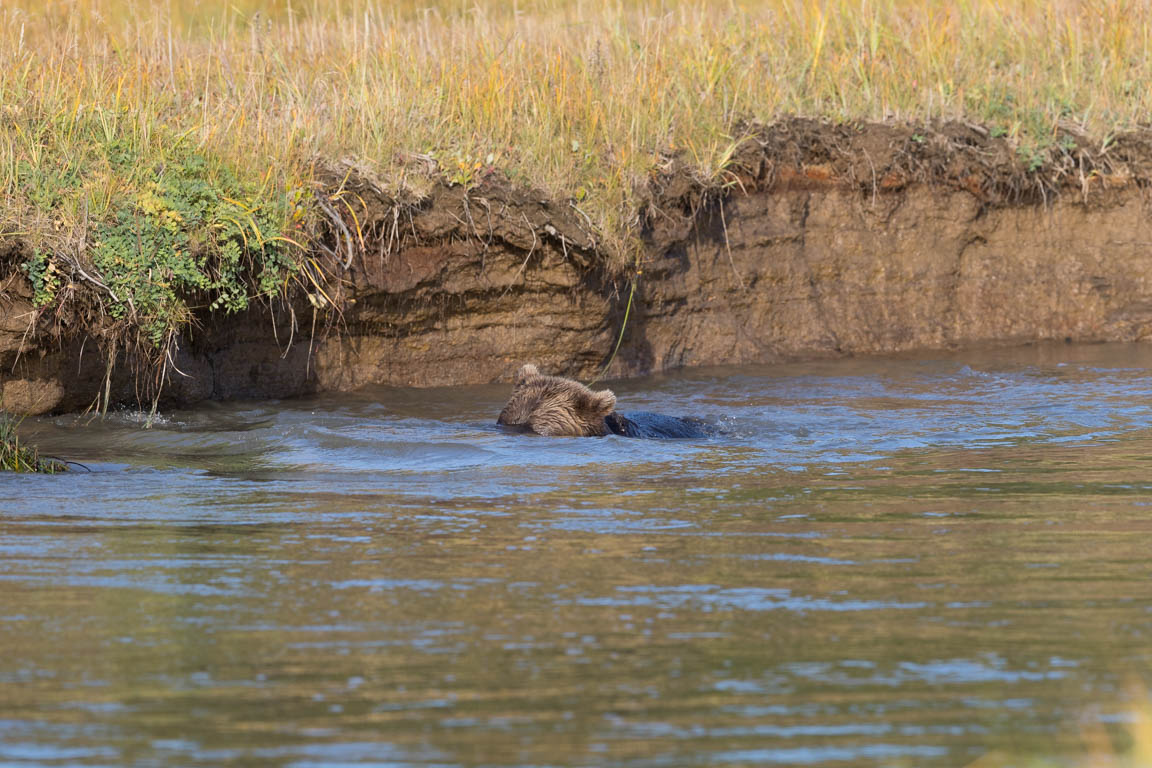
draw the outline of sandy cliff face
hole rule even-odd
[[[1137,175],[1091,173],[1060,190],[1012,185],[999,161],[973,160],[972,152],[991,152],[978,137],[937,142],[943,161],[919,150],[921,142],[885,128],[814,141],[770,136],[740,163],[735,182],[723,196],[669,183],[644,219],[646,248],[623,344],[608,376],[627,376],[691,365],[746,363],[1061,339],[1099,341],[1152,340],[1152,219]],[[596,245],[573,208],[496,185],[471,189],[441,188],[414,210],[398,235],[395,209],[365,188],[364,230],[376,234],[341,272],[342,314],[316,310],[305,299],[236,316],[209,316],[182,343],[165,397],[171,403],[208,398],[275,397],[382,383],[418,386],[480,383],[508,379],[523,361],[534,361],[548,372],[589,378],[605,363],[623,319],[632,271],[611,275],[596,256]],[[28,328],[29,293],[14,276],[0,305],[0,356],[3,409],[30,412],[83,409],[104,389],[107,361],[97,339],[80,334],[45,335]],[[140,390],[140,370],[120,355],[107,384],[115,398],[133,400]]]
[[[655,255],[644,271],[639,316],[623,350],[619,373],[635,373],[687,365],[766,362],[788,358],[875,353],[1060,339],[1083,341],[1152,339],[1152,221],[1140,190],[1133,188],[1098,206],[1066,198],[1047,206],[987,208],[969,193],[919,185],[872,200],[841,189],[771,191],[728,200],[723,223],[714,212],[699,222],[701,233]]]

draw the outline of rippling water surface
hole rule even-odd
[[[455,766],[964,765],[989,751],[1056,755],[1079,750],[1081,718],[1122,721],[1124,680],[1147,671],[1152,651],[1152,345],[1038,347],[947,357],[718,369],[612,384],[624,409],[700,415],[726,432],[703,442],[548,438],[501,433],[493,424],[509,388],[380,389],[302,400],[216,405],[168,413],[149,431],[130,413],[91,423],[66,417],[25,422],[23,432],[45,452],[73,458],[92,468],[52,477],[0,476],[0,765]]]

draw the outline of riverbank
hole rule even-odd
[[[39,412],[218,398],[281,396],[379,383],[425,385],[477,383],[505,378],[526,359],[571,376],[630,376],[687,365],[742,363],[1059,339],[1136,340],[1149,338],[1148,236],[1142,191],[1152,180],[1152,134],[1138,129],[1148,95],[1125,84],[1148,81],[1149,26],[1128,24],[1147,9],[972,5],[940,12],[909,3],[838,8],[685,3],[664,14],[645,4],[541,2],[523,8],[390,5],[302,12],[287,4],[206,5],[193,14],[158,13],[143,20],[108,0],[81,9],[9,7],[0,70],[0,183],[0,379],[4,409]]]
[[[1117,136],[1105,152],[1069,148],[1060,163],[1029,173],[1009,142],[976,125],[831,124],[795,119],[757,130],[726,166],[734,182],[723,190],[698,182],[689,169],[674,168],[652,180],[650,200],[635,226],[641,248],[633,265],[614,268],[597,249],[596,232],[573,206],[493,178],[469,186],[439,184],[418,204],[400,202],[353,173],[332,182],[351,204],[341,221],[362,233],[353,239],[334,225],[307,256],[323,279],[234,313],[197,309],[161,361],[120,351],[111,359],[81,320],[31,334],[24,318],[34,311],[33,291],[17,274],[9,278],[0,345],[5,407],[24,412],[82,409],[102,401],[149,400],[159,371],[167,377],[162,395],[177,404],[212,398],[278,397],[381,383],[411,386],[473,384],[505,379],[526,359],[563,374],[589,378],[602,371],[624,327],[619,349],[605,373],[610,377],[639,375],[684,366],[775,362],[811,358],[1024,343],[1040,340],[1137,341],[1152,338],[1152,227],[1142,189],[1152,182],[1152,144],[1144,134]]]

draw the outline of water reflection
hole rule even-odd
[[[24,425],[45,451],[77,458],[96,470],[53,477],[6,477],[0,525],[0,762],[36,765],[817,765],[962,765],[988,750],[1057,753],[1077,746],[1072,724],[1091,702],[1113,705],[1122,673],[1146,669],[1152,649],[1152,567],[1146,544],[1152,531],[1152,348],[1059,346],[963,356],[697,371],[612,386],[627,408],[698,414],[723,426],[725,435],[704,441],[549,439],[504,434],[492,426],[506,387],[419,391],[383,389],[299,401],[221,405],[167,414],[158,428],[143,431],[130,414],[82,427],[67,416]]]

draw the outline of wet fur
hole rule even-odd
[[[609,389],[596,392],[578,382],[559,377],[541,375],[533,364],[523,365],[516,375],[512,396],[498,418],[497,424],[551,436],[604,436],[610,433],[626,437],[649,438],[702,438],[716,433],[713,427],[697,419],[686,419],[645,412],[620,414],[615,411],[616,397]]]
[[[556,436],[603,436],[609,432],[604,419],[615,411],[616,397],[610,390],[593,391],[579,382],[559,377],[541,375],[533,364],[525,364],[516,374],[512,396],[498,418],[497,425],[524,428],[541,435]]]

